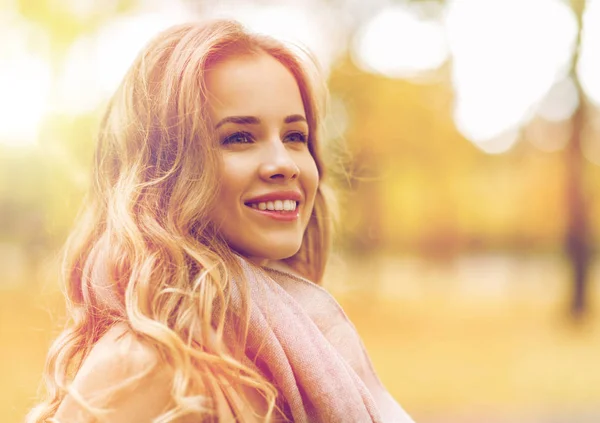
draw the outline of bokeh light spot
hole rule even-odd
[[[538,107],[537,112],[541,117],[548,121],[561,121],[569,119],[577,109],[579,105],[579,97],[576,86],[572,78],[568,77],[555,84],[549,91]]]
[[[438,68],[447,60],[449,53],[442,24],[437,20],[420,17],[417,9],[406,4],[400,4],[385,8],[369,20],[365,26],[359,30],[353,41],[352,50],[352,58],[359,67],[368,72],[377,73],[394,78],[407,78],[416,77],[426,71],[430,71]]]
[[[35,144],[38,138],[39,127],[46,113],[52,79],[52,68],[44,50],[45,44],[38,41],[44,38],[40,29],[21,21],[1,20],[0,39],[12,41],[3,44],[0,53],[0,144],[16,146],[25,146]]]
[[[596,0],[588,0],[586,8],[584,12],[581,41],[581,51],[578,63],[578,67],[577,71],[580,83],[584,92],[593,103],[600,106],[600,27],[600,1]]]
[[[341,26],[336,24],[334,11],[325,4],[318,4],[319,13],[315,13],[315,7],[310,7],[310,2],[291,4],[275,4],[259,5],[248,2],[230,2],[218,3],[208,11],[212,17],[236,19],[252,31],[270,36],[288,43],[293,48],[300,47],[302,55],[307,48],[316,57],[324,73],[328,74],[333,62],[338,58],[343,48],[344,36]]]
[[[514,0],[451,0],[448,5],[446,23],[449,42],[453,56],[452,67],[452,76],[455,93],[455,117],[457,128],[468,139],[476,144],[488,143],[491,139],[512,139],[501,134],[514,132],[534,115],[537,105],[556,82],[564,79],[570,69],[577,33],[577,22],[572,10],[561,0],[530,0],[525,2]],[[481,148],[493,152],[507,151],[508,148]],[[509,146],[507,141],[496,145]]]

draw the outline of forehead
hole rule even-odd
[[[304,107],[299,87],[292,73],[280,62],[266,53],[248,54],[231,56],[215,64],[206,74],[207,99],[212,118],[220,118],[231,115],[250,115],[265,118],[276,118],[293,114],[299,114],[304,115]]]

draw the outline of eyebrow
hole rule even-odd
[[[259,118],[252,116],[230,116],[221,120],[215,125],[215,129],[217,129],[223,125],[227,123],[231,123],[244,125],[251,124],[260,124],[261,122]],[[295,115],[290,115],[284,118],[284,122],[286,124],[300,121],[303,122],[308,122],[304,116],[297,114],[293,114]]]

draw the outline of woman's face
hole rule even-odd
[[[317,167],[308,147],[308,126],[299,88],[293,75],[277,60],[267,54],[232,56],[211,68],[207,75],[208,101],[211,118],[219,137],[222,160],[219,195],[211,212],[211,220],[217,224],[230,247],[259,264],[290,257],[298,251],[312,212],[319,179]]]

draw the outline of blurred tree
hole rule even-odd
[[[30,149],[15,149],[0,144],[0,243],[15,245],[24,252],[29,267],[33,268],[51,251],[55,250],[63,241],[74,219],[87,184],[93,146],[94,131],[97,121],[97,112],[87,112],[76,115],[68,115],[49,111],[42,123],[37,147]],[[25,20],[43,30],[50,50],[44,58],[50,61],[55,81],[64,69],[66,56],[71,46],[79,37],[94,33],[111,19],[138,7],[143,0],[117,0],[101,2],[79,2],[75,0],[17,0],[11,7]],[[32,50],[36,51],[40,46],[31,45]]]
[[[580,100],[579,105],[572,118],[573,122],[571,139],[565,151],[565,158],[567,173],[566,194],[566,204],[568,212],[567,228],[565,238],[565,248],[571,264],[573,279],[573,287],[570,311],[573,317],[578,320],[583,317],[588,308],[587,299],[587,285],[590,257],[589,223],[587,209],[587,199],[584,191],[583,176],[585,162],[581,151],[581,140],[587,116],[587,101],[578,79],[576,70],[579,56],[579,48],[581,44],[582,18],[586,2],[585,0],[571,0],[571,5],[577,17],[578,23],[578,35],[574,58],[571,68],[571,76],[575,82]]]
[[[574,117],[573,139],[564,155],[544,155],[522,143],[506,155],[491,156],[483,154],[457,132],[452,119],[452,90],[448,66],[444,67],[429,80],[411,81],[390,79],[361,72],[346,58],[335,65],[330,79],[331,93],[343,102],[348,113],[347,141],[356,158],[351,187],[357,191],[343,213],[345,243],[360,251],[389,250],[422,254],[439,258],[451,254],[486,250],[525,251],[560,248],[563,234],[575,277],[572,308],[578,316],[585,308],[585,283],[589,259],[588,223],[582,177],[583,162],[580,150],[580,133],[587,116],[580,88],[581,107]],[[40,141],[40,156],[23,162],[19,169],[2,163],[14,159],[0,156],[0,175],[23,175],[17,184],[4,178],[5,194],[0,193],[0,214],[6,218],[0,232],[0,238],[31,237],[30,244],[40,243],[33,237],[41,217],[43,229],[53,245],[61,242],[71,223],[87,181],[96,113],[80,116],[49,116],[44,124]],[[142,5],[146,0],[113,0],[105,2],[79,2],[75,0],[17,0],[17,6],[24,17],[45,29],[53,47],[54,72],[60,72],[66,52],[79,35],[92,33],[113,17]],[[188,0],[200,10],[211,5],[210,0]],[[584,0],[572,0],[580,19]],[[21,227],[31,228],[31,234],[19,232]],[[369,10],[378,8],[379,2],[371,2]],[[327,0],[336,4],[346,4],[345,0]],[[553,219],[539,219],[543,215],[551,215]]]
[[[99,2],[70,0],[17,0],[16,4],[18,12],[26,19],[42,27],[47,33],[52,45],[55,56],[60,59],[62,54],[79,35],[93,32],[100,28],[107,20],[116,15],[130,10],[138,5],[143,0],[116,0]]]

